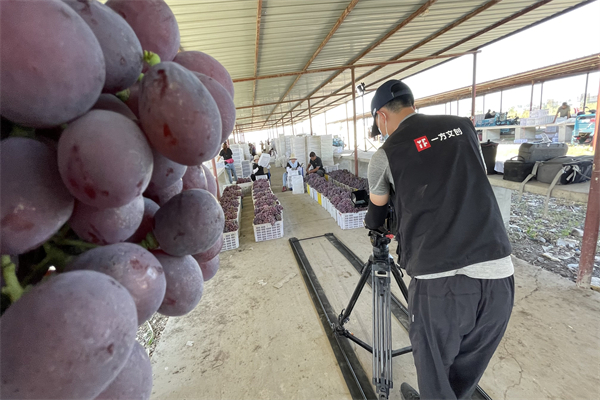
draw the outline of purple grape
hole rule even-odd
[[[219,260],[219,256],[217,255],[212,259],[204,263],[199,263],[199,265],[202,271],[204,282],[208,281],[209,280],[213,277],[214,277],[217,272],[219,268],[220,263]]]
[[[118,243],[89,250],[77,257],[68,264],[65,271],[82,270],[92,270],[106,274],[114,278],[128,290],[136,304],[138,320],[138,325],[142,324],[152,316],[158,309],[164,297],[166,282],[162,266],[159,262],[151,253],[140,246],[132,243]]]
[[[138,121],[136,115],[131,111],[127,105],[114,95],[104,93],[106,94],[101,94],[96,103],[92,108],[94,110],[103,110],[115,112],[120,114],[134,121]]]
[[[133,243],[139,243],[146,239],[148,233],[152,232],[153,227],[154,223],[154,216],[157,210],[160,208],[159,205],[152,200],[144,197],[144,212],[141,223],[134,234],[125,241]]]
[[[139,98],[140,84],[141,83],[137,82],[129,88],[129,94],[127,99],[125,103],[135,115],[139,120]]]
[[[105,82],[105,62],[101,47],[93,33],[84,20],[62,1],[56,0],[23,1],[15,0],[1,0],[0,5],[0,14],[2,18],[0,33],[0,57],[2,64],[0,71],[0,107],[3,117],[26,126],[37,127],[53,127],[72,120],[82,115],[91,108],[100,94]]]
[[[172,185],[168,187],[160,189],[154,190],[149,189],[143,194],[148,197],[154,201],[160,206],[162,206],[173,197],[178,194],[182,192],[183,184],[181,179],[180,179]]]
[[[87,23],[98,40],[103,52],[106,69],[106,79],[103,91],[109,93],[114,93],[124,90],[136,82],[142,70],[143,62],[143,52],[140,42],[133,30],[126,21],[110,8],[95,0],[63,0]]]
[[[245,178],[241,177],[243,178],[238,178],[237,183],[237,184],[248,183],[252,182],[251,178]]]
[[[225,142],[233,130],[236,118],[236,111],[232,96],[230,94],[218,81],[202,73],[194,72],[194,73],[210,92],[218,107],[220,112],[222,127],[222,131],[221,142]]]
[[[155,221],[154,234],[162,250],[168,254],[178,257],[205,252],[212,247],[223,231],[224,221],[224,214],[216,198],[207,191],[199,189],[192,189],[181,193],[175,196],[160,208],[155,215]]]
[[[102,110],[93,110],[69,125],[62,134],[58,146],[58,163],[62,179],[69,190],[77,199],[86,204],[98,208],[119,207],[129,203],[135,198],[141,195],[146,188],[152,174],[153,162],[151,149],[136,123],[119,114]]]
[[[217,105],[210,93],[193,73],[173,62],[162,62],[152,67],[146,72],[142,81],[139,103],[140,118],[144,131],[155,149],[170,159],[180,164],[191,166],[200,164],[216,156],[219,150],[222,132],[221,119]]]
[[[223,241],[224,239],[222,234],[217,241],[210,249],[204,252],[193,255],[193,256],[198,263],[204,263],[216,257],[220,253],[223,246]]]
[[[0,168],[2,175],[0,182],[0,205],[1,215],[0,226],[1,230],[0,241],[0,247],[2,254],[21,254],[39,246],[55,234],[70,217],[73,212],[74,200],[60,178],[57,164],[56,151],[45,144],[33,139],[15,137],[6,139],[0,142]]]
[[[132,28],[140,42],[143,49],[158,54],[162,61],[172,61],[179,49],[180,43],[180,35],[176,19],[173,13],[164,0],[147,0],[141,1],[119,0],[109,0],[105,4],[111,8],[124,18]]]
[[[174,162],[162,155],[154,149],[152,149],[153,159],[154,161],[152,174],[148,189],[154,191],[166,188],[174,184],[184,176],[188,167]]]
[[[223,233],[227,233],[234,232],[239,230],[239,226],[236,220],[229,220],[225,222],[223,230]]]
[[[234,85],[229,73],[216,59],[205,53],[197,51],[182,51],[177,54],[173,60],[175,62],[192,71],[204,74],[214,79],[218,82],[225,88],[232,98],[234,98]]]
[[[151,362],[143,346],[135,341],[130,355],[125,365],[117,376],[104,391],[97,396],[94,400],[117,400],[121,399],[132,400],[149,400],[152,390],[152,369]]]
[[[142,196],[139,196],[130,203],[120,207],[115,208],[99,209],[92,207],[80,202],[76,202],[74,211],[69,223],[71,227],[79,237],[86,241],[101,245],[112,244],[125,241],[128,238],[135,232],[141,223],[144,212],[144,202]]]
[[[112,382],[126,363],[134,345],[137,328],[137,316],[135,304],[129,292],[112,277],[93,271],[74,271],[54,276],[36,286],[8,308],[2,316],[0,354],[1,376],[0,397],[7,399],[93,399]]]
[[[169,316],[181,316],[186,314],[193,310],[199,302],[203,293],[204,282],[201,269],[198,264],[192,256],[176,257],[171,256],[161,251],[152,252],[163,266],[167,283],[165,297],[158,311],[161,314]]]
[[[213,196],[217,197],[217,185],[215,177],[212,170],[208,167],[206,165],[202,164],[207,182],[207,189]]]
[[[183,181],[183,190],[197,189],[201,189],[208,190],[208,186],[206,177],[204,171],[202,164],[197,166],[192,166],[188,167],[182,179]]]

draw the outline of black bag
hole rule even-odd
[[[523,161],[528,162],[545,161],[554,158],[567,155],[568,149],[568,145],[564,143],[522,143],[519,148],[519,155]]]
[[[580,159],[573,162],[564,164],[564,172],[561,176],[560,183],[564,185],[565,184],[586,182],[592,179],[591,177],[593,169],[593,156],[581,156]]]
[[[518,182],[524,181],[528,175],[530,175],[532,171],[535,164],[534,162],[527,162],[523,161],[523,157],[520,156],[516,156],[504,162],[504,173],[503,180]],[[513,159],[517,158],[517,160]]]
[[[498,143],[494,143],[489,140],[485,143],[480,144],[482,152],[488,175],[492,175],[497,173],[495,170],[496,159]]]

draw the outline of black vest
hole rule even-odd
[[[475,130],[469,119],[451,116],[431,116],[416,114],[401,123],[399,127],[382,146],[387,156],[394,181],[395,193],[391,196],[398,216],[398,231],[400,266],[406,270],[411,277],[453,270],[477,263],[503,258],[511,255],[511,248],[493,190],[487,178]]]

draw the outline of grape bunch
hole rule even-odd
[[[224,196],[228,205],[225,214],[217,199],[216,179],[205,163],[214,158],[235,125],[234,86],[228,71],[215,59],[200,51],[182,51],[176,18],[164,0],[109,0],[104,4],[96,0],[1,0],[0,5],[0,101],[1,119],[0,166],[2,176],[0,191],[1,312],[0,323],[0,399],[149,399],[152,388],[152,366],[143,346],[136,342],[136,330],[157,312],[173,317],[190,313],[201,300],[206,282],[218,272],[226,220],[239,205],[240,187],[230,187]]]
[[[278,199],[273,193],[267,180],[258,180],[253,183],[254,213],[255,217],[253,221],[254,225],[268,224],[275,225],[276,222],[282,220],[282,214],[283,208],[279,203]]]

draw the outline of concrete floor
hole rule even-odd
[[[349,394],[288,242],[289,237],[305,238],[332,232],[365,261],[372,250],[364,229],[341,230],[325,210],[305,194],[281,193],[281,169],[272,169],[273,188],[284,208],[284,239],[255,243],[252,226],[253,212],[251,198],[243,201],[240,248],[221,254],[221,268],[214,278],[206,283],[203,298],[197,308],[185,317],[170,319],[153,356],[154,380],[153,399],[350,399]],[[516,300],[509,328],[479,385],[494,399],[598,399],[600,390],[600,293],[579,290],[570,281],[514,258],[516,271]],[[325,239],[312,239],[301,243],[333,307],[339,311],[346,306],[359,277],[356,271]],[[371,293],[367,286],[352,315],[348,328],[357,336],[371,342]],[[404,380],[416,387],[416,375],[411,354],[394,358],[394,388],[390,399],[400,399],[399,386]],[[400,325],[394,320],[393,333],[394,348],[408,345],[408,336]],[[371,355],[358,348],[357,354],[366,372],[371,375]],[[291,274],[297,274],[279,288],[272,286]],[[398,289],[394,287],[395,295],[402,297]]]

